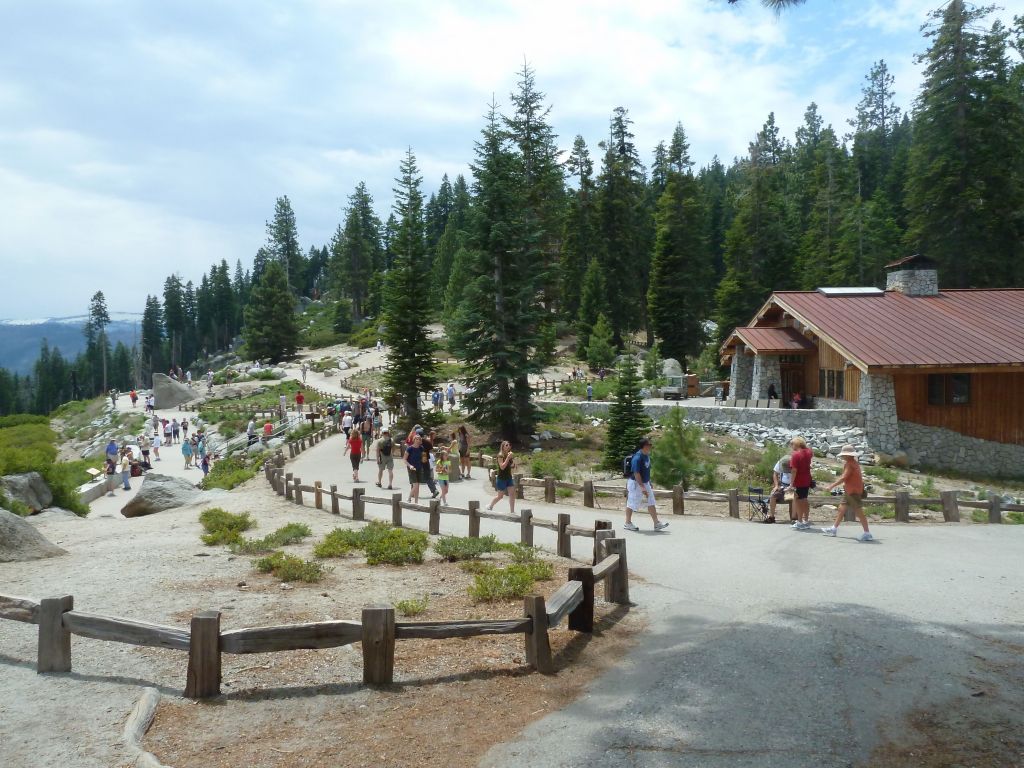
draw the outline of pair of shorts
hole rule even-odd
[[[784,488],[779,488],[778,490],[770,494],[769,499],[774,498],[778,502],[783,502],[785,499],[785,494],[786,492]]]
[[[427,482],[426,474],[421,467],[420,470],[408,469],[408,475],[410,484],[418,484]]]
[[[863,494],[851,494],[847,493],[843,495],[842,503],[848,505],[849,508],[855,511],[862,511],[863,507]]]
[[[462,458],[469,458],[470,456],[470,452],[468,448],[464,449],[459,449],[459,456]]]
[[[655,501],[653,488],[650,482],[643,484],[638,483],[632,479],[627,480],[627,506],[630,510],[637,511],[655,505]]]
[[[378,461],[377,460],[378,466],[382,469],[393,470],[394,464],[394,458],[391,456],[386,456],[382,454]]]
[[[496,478],[495,487],[497,491],[505,491],[515,486],[514,478],[504,479],[500,478]]]
[[[807,499],[809,495],[810,487],[796,487],[794,488],[796,495],[796,499]]]
[[[353,470],[357,470],[360,464],[361,460],[361,453],[354,453],[350,455],[350,460]]]

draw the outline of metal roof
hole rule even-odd
[[[741,327],[736,329],[736,334],[743,343],[757,353],[780,354],[804,354],[816,351],[816,345],[792,327],[781,328],[759,327]]]
[[[996,289],[992,290],[948,290],[933,296],[909,296],[889,290],[883,297],[827,296],[817,292],[776,292],[767,303],[758,317],[775,304],[819,336],[861,368],[1001,366],[1024,366],[1024,289]]]

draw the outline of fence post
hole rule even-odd
[[[295,451],[294,442],[289,441],[287,444],[289,452],[289,458],[295,458]]]
[[[614,537],[611,521],[603,520],[595,521],[595,533],[593,553],[593,565],[597,565],[604,556],[601,542]]]
[[[739,492],[736,488],[728,490],[728,500],[729,516],[737,519],[740,517],[739,508]]]
[[[314,481],[314,500],[315,508],[319,510],[323,508],[323,496],[322,481]]]
[[[524,487],[522,483],[523,474],[515,474],[514,477],[514,483],[516,498],[521,500],[525,498],[524,491]]]
[[[361,521],[365,519],[365,503],[363,497],[365,493],[365,489],[361,488],[353,488],[352,495],[352,519],[355,521]]]
[[[45,598],[40,601],[37,655],[37,673],[54,672],[71,672],[71,663],[70,633],[65,629],[62,622],[63,613],[73,610],[73,596],[66,595],[54,598]]]
[[[989,517],[988,522],[991,524],[1002,524],[1001,503],[1001,498],[996,494],[990,492],[988,501],[989,505],[988,509]]]
[[[333,483],[330,487],[331,505],[331,512],[335,515],[340,515],[340,510],[339,499],[337,491],[337,485]]]
[[[568,571],[568,581],[580,581],[582,586],[583,600],[581,604],[568,615],[568,629],[583,632],[593,632],[594,616],[594,582],[593,569],[589,567],[571,567]]]
[[[557,516],[557,556],[571,558],[571,537],[566,529],[571,520],[569,513],[559,513]]]
[[[388,684],[393,683],[395,639],[395,612],[393,607],[382,605],[373,605],[362,610],[362,626],[363,680],[365,684]]]
[[[294,483],[294,500],[295,504],[302,506],[303,502],[301,486],[301,478],[296,477],[293,481]]]
[[[532,626],[530,630],[525,636],[525,654],[527,663],[543,674],[553,674],[553,667],[548,636],[548,622],[544,598],[540,596],[527,596],[524,601],[524,611],[526,616],[532,618]]]
[[[544,476],[544,502],[552,504],[556,503],[555,480],[554,476]]]
[[[401,505],[402,495],[401,493],[396,493],[392,495],[392,523],[393,527],[400,528],[402,527],[402,509]]]
[[[529,509],[522,509],[520,514],[521,516],[521,544],[524,546],[533,546],[534,537],[533,535],[534,531],[532,523],[533,512]]]
[[[595,505],[594,486],[592,480],[585,480],[583,483],[583,503],[585,508],[593,508]]]
[[[432,535],[439,535],[440,519],[440,501],[436,499],[432,499],[429,504],[428,533]]]
[[[942,505],[943,516],[945,522],[960,522],[960,516],[958,504],[958,499],[956,491],[944,491],[940,494]]]
[[[191,628],[187,679],[184,696],[193,699],[213,697],[220,694],[221,674],[220,633],[220,611],[206,611],[194,615],[191,620]]]
[[[485,467],[484,454],[481,450],[479,453],[478,451],[478,466],[481,467]]]
[[[620,604],[629,604],[628,567],[626,553],[626,543],[624,539],[609,539],[604,542],[605,551],[609,555],[619,555],[619,562],[618,567],[611,571],[605,581],[605,601]]]
[[[897,491],[895,495],[895,521],[900,522],[909,523],[910,495],[909,491]]]
[[[285,498],[290,501],[293,500],[293,488],[292,483],[293,477],[293,473],[285,473]]]
[[[481,519],[479,513],[480,502],[477,500],[470,500],[467,505],[469,513],[468,518],[468,536],[471,538],[480,538],[480,523]]]
[[[673,494],[672,501],[674,515],[683,515],[685,512],[685,502],[684,489],[682,484],[676,484],[672,490]]]

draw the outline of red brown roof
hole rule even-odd
[[[816,346],[802,334],[793,328],[787,327],[781,328],[759,327],[741,327],[736,329],[736,334],[742,342],[758,354],[795,354],[810,353],[816,351]]]
[[[826,296],[818,292],[776,292],[762,311],[775,304],[808,327],[862,369],[924,366],[945,367],[1024,365],[1024,289],[1003,289],[999,290],[942,290],[938,295],[913,297],[890,291],[881,296]]]

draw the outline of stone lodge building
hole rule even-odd
[[[785,404],[797,393],[816,408],[861,409],[869,445],[887,455],[904,449],[911,464],[967,469],[982,474],[1024,476],[1024,289],[940,290],[935,264],[918,255],[889,264],[886,291],[873,288],[822,288],[815,291],[774,292],[747,327],[736,328],[721,349],[723,361],[731,366],[731,398],[764,401],[772,383]]]

